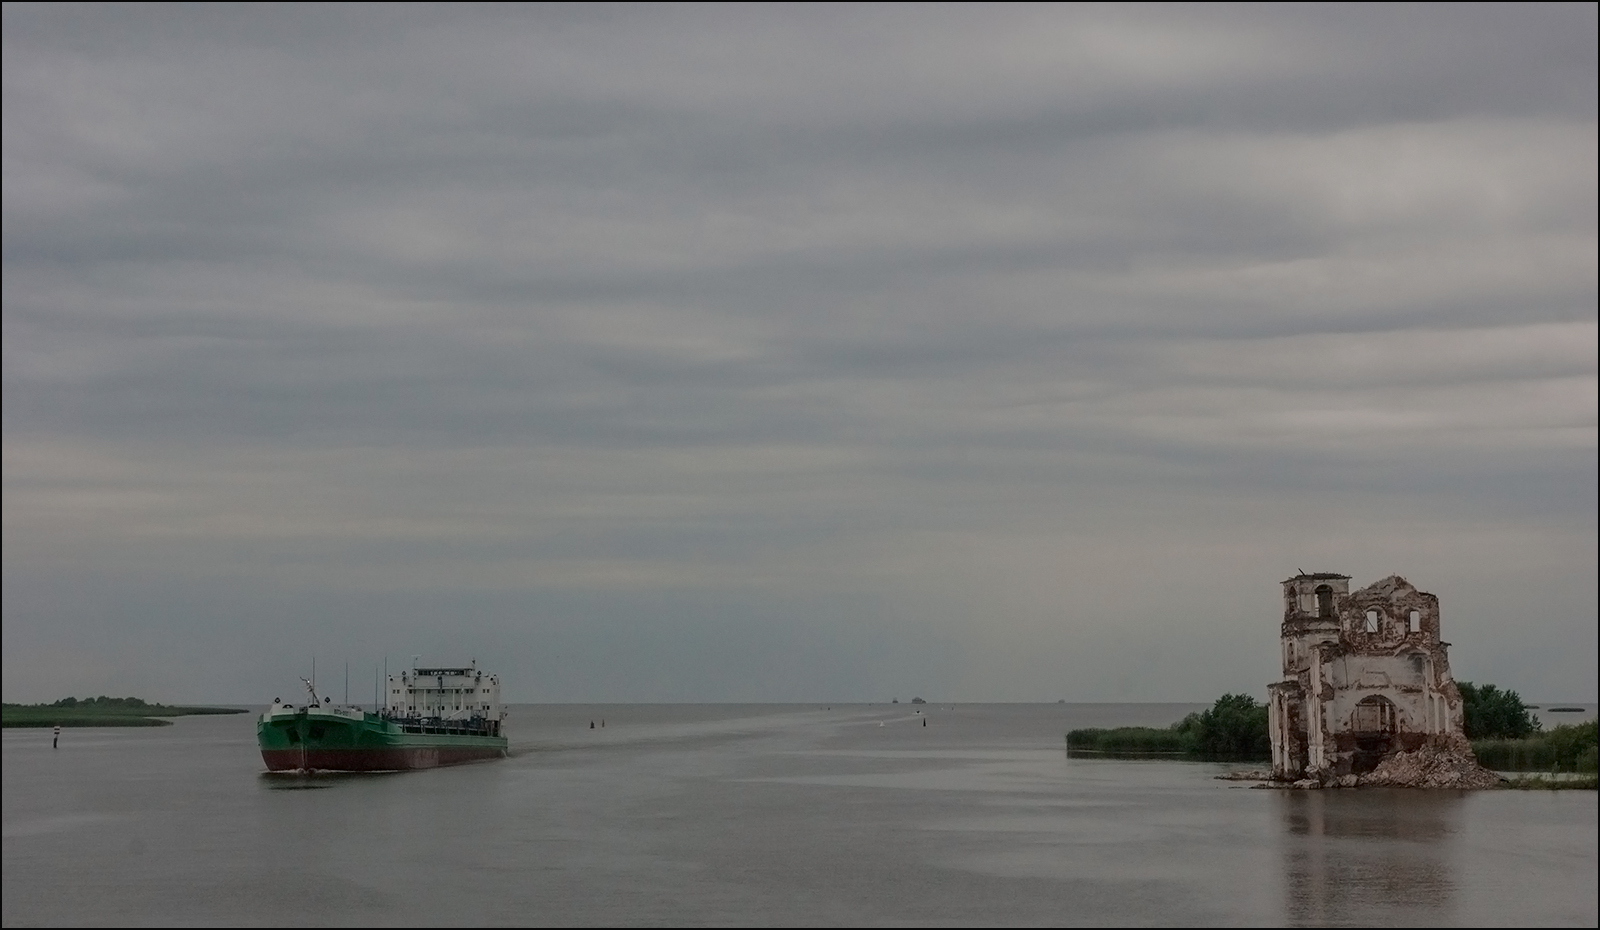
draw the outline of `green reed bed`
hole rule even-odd
[[[120,715],[96,715],[42,716],[14,714],[8,708],[0,722],[0,726],[7,728],[90,727],[132,727],[171,726],[172,721],[157,718]]]
[[[1580,775],[1561,778],[1544,775],[1526,775],[1508,779],[1504,787],[1509,789],[1524,790],[1600,790],[1600,775]]]
[[[1072,751],[1114,754],[1187,754],[1193,749],[1194,740],[1175,728],[1122,727],[1118,728],[1087,728],[1070,731],[1066,736],[1067,746]]]
[[[1520,739],[1485,739],[1472,741],[1472,749],[1480,764],[1496,771],[1513,772],[1596,773],[1600,766],[1600,722],[1590,721],[1580,724],[1566,724]]]

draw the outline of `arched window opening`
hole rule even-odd
[[[1316,617],[1333,617],[1333,593],[1331,587],[1327,585],[1320,585],[1315,588],[1316,606]]]
[[[1360,701],[1352,711],[1350,723],[1355,745],[1355,751],[1351,760],[1352,773],[1361,774],[1372,771],[1395,746],[1397,727],[1397,712],[1394,704],[1382,696],[1372,695]]]
[[[1411,610],[1409,613],[1409,633],[1416,633],[1420,631],[1420,612],[1417,610]]]
[[[1352,717],[1352,729],[1359,735],[1389,735],[1396,731],[1396,709],[1394,704],[1382,696],[1373,695],[1365,698],[1356,705]]]
[[[1375,609],[1369,609],[1365,612],[1364,627],[1364,632],[1368,634],[1375,634],[1379,632],[1379,612]]]

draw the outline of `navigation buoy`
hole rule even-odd
[[[61,726],[59,724],[54,726],[52,745],[53,749],[58,747],[59,738],[61,730]]]
[[[592,719],[588,727],[592,729],[595,728],[595,724],[593,720]]]

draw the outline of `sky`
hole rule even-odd
[[[1301,571],[1348,573],[1357,588],[1396,573],[1438,596],[1455,676],[1546,700],[1597,700],[1597,24],[1594,4],[1341,6],[78,6],[5,3],[3,18],[3,693],[8,702],[123,693],[154,700],[259,703],[295,692],[313,662],[337,698],[346,662],[358,701],[382,664],[479,662],[520,702],[1208,701],[1276,679],[1282,580]]]

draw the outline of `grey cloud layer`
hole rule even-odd
[[[499,649],[538,699],[882,698],[876,688],[943,688],[955,698],[1199,698],[1270,675],[1273,583],[1290,569],[1402,572],[1462,607],[1464,661],[1527,691],[1593,689],[1596,434],[1596,26],[1593,6],[1418,8],[503,8],[7,8],[4,14],[6,692],[57,698],[33,655],[132,687],[159,676],[106,660],[146,629],[196,645],[140,658],[146,670],[189,656],[259,663],[251,688],[283,678],[261,618],[348,655]],[[1495,623],[1498,604],[1532,603],[1540,625],[1514,636]],[[1151,581],[1149,564],[1177,561],[1182,582]]]

